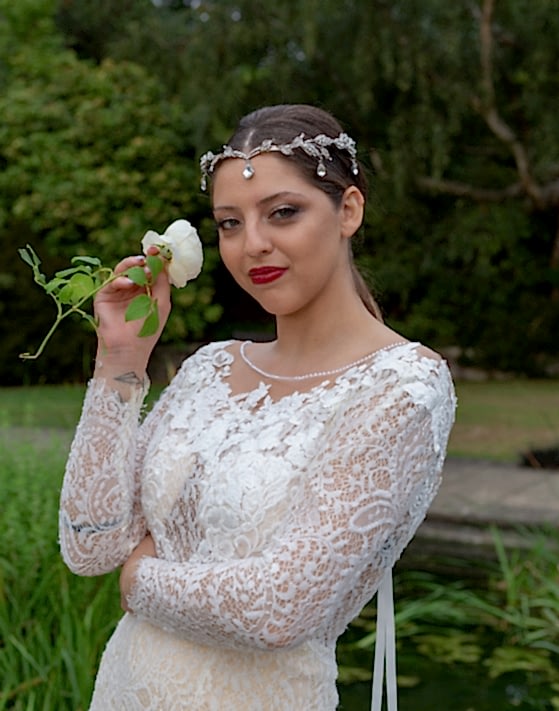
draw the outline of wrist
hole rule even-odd
[[[113,353],[109,355],[107,354],[98,353],[96,360],[93,378],[103,378],[113,389],[117,390],[124,400],[128,400],[132,392],[142,388],[147,389],[149,381],[147,375],[146,369],[147,363],[142,359],[138,359],[138,355],[131,353],[127,356],[123,353],[117,355]]]
[[[98,347],[95,359],[95,370],[104,372],[110,375],[119,374],[131,371],[142,377],[146,372],[149,359],[149,353],[145,354],[139,349],[134,349],[133,347],[115,348],[107,349],[101,342]]]

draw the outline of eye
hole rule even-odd
[[[216,226],[219,232],[223,232],[230,231],[236,228],[240,223],[236,218],[228,217],[230,218],[225,218],[220,220],[216,220]]]
[[[280,220],[285,221],[293,218],[301,211],[298,207],[291,205],[284,205],[274,209],[271,213],[270,218],[276,220]]]

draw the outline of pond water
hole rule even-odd
[[[537,691],[530,686],[525,677],[518,675],[507,675],[494,680],[488,678],[486,669],[477,665],[456,665],[452,666],[434,663],[427,660],[417,659],[414,664],[410,659],[407,663],[399,664],[399,675],[417,679],[418,683],[411,688],[404,688],[399,683],[398,696],[398,711],[512,711],[516,709],[520,711],[551,711],[552,707],[548,699],[537,698]],[[340,700],[339,711],[370,711],[370,684],[356,683],[349,685],[339,685]]]
[[[476,566],[477,576],[468,578],[459,566],[450,574],[403,569],[395,580],[398,651],[398,711],[559,711],[559,638],[558,634],[559,596],[556,548],[550,548],[546,537],[530,552],[512,553],[499,564],[488,567]],[[338,644],[338,661],[341,681],[363,680],[371,670],[373,655],[371,634],[376,627],[376,612],[372,603],[347,629]],[[370,711],[370,683],[339,683],[340,711]]]

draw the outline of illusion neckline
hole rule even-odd
[[[370,354],[370,358],[363,363],[349,367],[332,379],[324,378],[306,388],[300,389],[296,387],[290,392],[275,397],[270,394],[270,389],[273,385],[272,381],[266,382],[262,377],[253,388],[236,392],[228,381],[227,370],[221,371],[220,382],[227,390],[228,396],[240,406],[249,403],[251,410],[276,405],[294,400],[306,400],[310,397],[316,397],[318,392],[326,390],[332,390],[342,383],[355,376],[356,371],[361,373],[366,369],[372,369],[377,361],[377,357],[389,353],[396,352],[400,349],[412,349],[420,346],[420,342],[410,341],[403,341],[393,345],[389,351],[378,349]],[[239,341],[229,340],[223,347],[223,352],[227,353],[233,361],[238,357],[226,349]]]

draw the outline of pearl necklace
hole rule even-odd
[[[301,375],[291,376],[284,376],[267,372],[261,369],[252,362],[246,354],[246,345],[253,341],[242,341],[239,351],[240,355],[245,364],[254,371],[266,378],[281,381],[299,381],[311,379],[319,377],[325,377],[338,374],[349,369],[366,362],[382,352],[388,351],[398,346],[403,345],[407,341],[401,341],[387,345],[368,354],[350,363],[331,370],[317,371]]]

